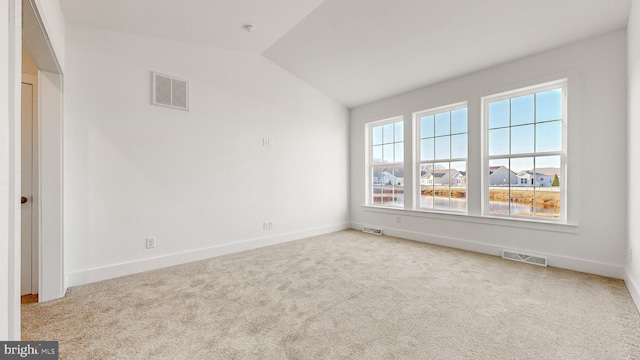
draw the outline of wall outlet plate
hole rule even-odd
[[[147,249],[151,249],[156,247],[156,241],[155,237],[147,237],[146,239],[145,237],[146,247]]]

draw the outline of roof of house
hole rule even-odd
[[[557,175],[561,172],[559,168],[552,168],[548,167],[550,168],[536,168],[535,171],[536,176],[552,176]],[[516,175],[520,177],[531,176],[535,175],[533,170],[523,170]]]
[[[425,173],[422,177],[425,178],[429,176],[429,175],[433,175],[433,177],[442,177],[450,173],[450,172],[457,173],[462,173],[454,169],[437,169],[435,170],[431,170]]]
[[[549,176],[558,175],[559,177],[560,172],[560,168],[548,167],[544,168],[536,168],[536,173]]]

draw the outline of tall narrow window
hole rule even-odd
[[[417,125],[419,140],[418,152],[419,166],[416,173],[419,186],[419,208],[423,209],[467,212],[467,146],[468,142],[467,127],[468,120],[466,104],[458,104],[453,106],[420,112],[414,115]]]
[[[370,141],[369,158],[369,195],[368,204],[373,205],[397,207],[404,207],[404,130],[402,118],[396,118],[387,121],[375,123],[368,126],[368,133]]]
[[[499,215],[530,218],[564,219],[563,194],[566,182],[565,176],[564,151],[566,100],[566,80],[483,98],[483,106],[485,110],[485,124],[487,131],[487,165],[485,183],[485,211],[492,215]]]

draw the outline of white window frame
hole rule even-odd
[[[568,107],[567,103],[568,93],[568,79],[565,78],[553,81],[530,86],[497,94],[481,97],[482,129],[482,215],[486,217],[505,218],[513,220],[560,223],[567,224],[567,169],[568,159],[567,152],[568,136],[567,132],[568,114]],[[547,91],[557,89],[562,89],[562,150],[550,152],[536,152],[511,155],[489,155],[489,103]],[[508,214],[504,215],[489,212],[489,193],[490,181],[489,176],[490,160],[495,159],[536,157],[538,156],[560,156],[561,176],[560,183],[561,201],[559,218],[552,218],[529,216],[517,216]]]
[[[372,122],[365,124],[366,153],[365,170],[365,206],[369,206],[378,208],[401,209],[405,209],[406,198],[402,205],[397,206],[373,202],[373,195],[372,191],[373,187],[373,166],[401,166],[405,167],[407,155],[403,147],[406,145],[406,134],[407,128],[405,124],[403,116],[396,116],[394,117]],[[373,135],[372,128],[398,122],[403,123],[403,134],[402,138],[403,148],[403,157],[402,162],[373,164],[372,159]],[[406,190],[406,176],[403,186]],[[394,145],[396,142],[394,138]]]
[[[468,214],[469,202],[469,191],[468,180],[466,186],[466,205],[464,211],[430,208],[425,208],[421,207],[421,165],[424,163],[450,162],[463,161],[467,164],[466,169],[468,179],[469,151],[469,124],[468,101],[451,104],[412,113],[413,123],[412,145],[415,150],[413,155],[415,160],[414,163],[414,183],[413,190],[415,195],[413,200],[414,208],[419,211],[439,213],[440,212],[456,214]],[[435,159],[427,161],[421,161],[421,149],[420,118],[424,116],[428,116],[446,112],[450,112],[467,108],[467,152],[464,158]],[[451,132],[448,137],[451,137]]]

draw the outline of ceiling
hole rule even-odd
[[[121,32],[148,36],[255,53],[260,53],[270,46],[324,1],[322,0],[60,0],[65,20],[69,23]],[[255,31],[251,33],[245,31],[242,26],[249,23],[257,25]]]
[[[626,27],[631,0],[386,0],[60,0],[66,21],[75,24],[261,54],[344,105],[350,108],[559,46]],[[242,25],[253,22],[257,27],[253,33],[244,32]]]

